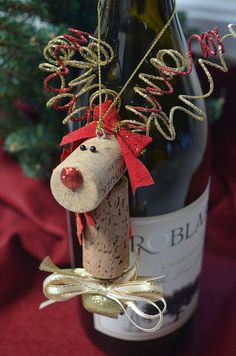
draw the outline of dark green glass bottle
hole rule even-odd
[[[208,195],[209,168],[210,156],[209,151],[207,122],[201,122],[188,117],[185,113],[180,111],[175,114],[174,123],[177,137],[172,141],[167,140],[154,128],[150,130],[154,142],[148,147],[143,159],[155,181],[153,186],[138,189],[135,197],[130,196],[130,207],[133,236],[132,245],[132,251],[138,244],[141,249],[141,275],[159,276],[164,274],[163,285],[165,290],[168,307],[164,324],[161,330],[155,333],[148,333],[142,332],[134,327],[125,316],[120,316],[118,320],[111,319],[95,315],[94,320],[96,329],[103,333],[117,338],[136,341],[153,339],[170,334],[184,325],[194,312],[197,301],[203,249]],[[102,5],[102,39],[109,43],[114,49],[115,57],[113,61],[102,73],[103,83],[108,88],[119,92],[147,51],[155,37],[161,30],[168,20],[173,10],[173,0],[103,0]],[[174,49],[182,53],[186,53],[186,42],[176,15],[170,25],[142,66],[140,72],[158,75],[157,71],[149,61],[161,49]],[[172,82],[174,89],[174,94],[160,96],[160,102],[164,111],[168,115],[171,108],[176,105],[181,105],[178,94],[199,95],[202,91],[194,68],[190,76],[175,76]],[[122,96],[121,117],[126,119],[137,120],[137,116],[125,109],[125,105],[142,106],[149,106],[146,100],[133,92],[134,86],[145,86],[136,75],[126,89]],[[145,327],[152,327],[151,322],[143,322],[138,316],[135,321]],[[197,100],[193,103],[204,109],[204,104],[201,100]]]

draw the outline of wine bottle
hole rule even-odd
[[[190,318],[194,311],[197,304],[204,240],[209,183],[209,169],[210,155],[207,122],[200,122],[189,117],[180,110],[173,119],[177,137],[172,141],[168,141],[154,127],[150,133],[154,140],[147,149],[143,159],[155,181],[154,185],[138,189],[135,196],[130,195],[131,222],[133,235],[132,242],[132,250],[134,255],[135,246],[139,246],[141,250],[141,256],[140,275],[153,276],[165,275],[162,282],[166,295],[167,308],[162,329],[154,333],[141,332],[131,324],[124,314],[116,320],[94,314],[94,323],[95,329],[107,335],[121,339],[138,341],[153,339],[167,335],[180,328]],[[119,92],[145,54],[155,37],[161,30],[168,20],[173,10],[173,0],[104,0],[102,7],[102,17],[101,22],[102,38],[113,47],[115,54],[114,60],[102,73],[103,84],[108,88]],[[174,49],[182,53],[186,53],[186,43],[176,14],[171,23],[138,72],[154,74],[156,70],[150,62],[160,49]],[[179,104],[178,94],[200,95],[201,89],[194,67],[192,73],[188,76],[176,76],[173,80],[174,93],[167,95],[162,95],[160,99],[163,111],[168,114],[172,107]],[[148,106],[148,102],[143,98],[135,93],[133,89],[135,85],[144,86],[137,74],[130,82],[122,96],[122,105],[120,111],[120,116],[126,119],[137,120],[137,116],[133,112],[126,110],[125,105]],[[143,322],[141,318],[136,317],[136,322],[146,328],[152,326],[151,322]],[[194,104],[204,109],[204,103],[200,100],[195,100]]]

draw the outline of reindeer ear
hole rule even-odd
[[[122,152],[125,162],[129,175],[131,185],[133,194],[135,194],[137,188],[143,186],[148,186],[154,184],[154,181],[150,174],[148,170],[145,166],[138,158],[144,148],[151,142],[152,142],[152,138],[148,136],[135,133],[129,131],[121,127],[118,137]]]
[[[93,122],[88,125],[80,128],[78,130],[74,131],[63,137],[63,138],[60,144],[61,146],[66,144],[78,141],[79,145],[83,140],[90,138],[92,138],[96,136],[96,127],[97,123],[95,122]]]
[[[60,160],[61,162],[65,160],[80,144],[81,143],[77,141],[75,142],[74,142],[70,148],[63,148],[62,155],[61,153]]]
[[[121,128],[120,131],[120,136],[121,138],[126,144],[129,148],[130,151],[137,157],[139,157],[142,151],[152,142],[152,138],[149,136],[129,131],[123,128]]]
[[[64,148],[60,157],[61,162],[63,162],[72,152],[73,151],[72,148]]]

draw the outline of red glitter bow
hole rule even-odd
[[[150,137],[129,131],[123,127],[121,127],[116,131],[117,125],[120,121],[120,117],[114,105],[103,119],[103,126],[107,135],[113,135],[115,134],[119,142],[124,160],[129,174],[133,195],[138,187],[154,184],[153,179],[145,166],[138,158],[143,150],[152,140]],[[99,106],[94,107],[93,117],[94,121],[87,125],[63,137],[61,144],[62,145],[74,142],[80,143],[89,138],[96,137],[97,122],[99,117]],[[106,100],[102,105],[102,115],[104,115],[112,104],[112,100]]]

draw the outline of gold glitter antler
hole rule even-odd
[[[206,98],[211,95],[214,89],[214,82],[212,76],[207,68],[210,66],[218,69],[224,72],[228,71],[223,55],[224,51],[223,42],[226,38],[232,37],[236,38],[235,25],[231,24],[229,27],[229,33],[225,35],[222,39],[219,36],[217,29],[212,30],[205,33],[200,36],[194,35],[190,38],[187,55],[185,57],[177,51],[171,49],[161,50],[157,53],[156,57],[151,59],[151,63],[159,72],[158,76],[144,73],[139,73],[139,78],[149,86],[146,88],[134,87],[134,91],[148,102],[149,107],[136,107],[127,105],[126,109],[136,114],[142,121],[126,120],[122,121],[123,124],[130,125],[137,125],[138,130],[146,131],[149,136],[151,124],[153,123],[159,132],[168,140],[174,140],[176,135],[173,121],[175,112],[179,110],[185,113],[194,119],[202,121],[206,119],[206,113],[200,108],[191,102],[193,100]],[[163,111],[159,102],[156,97],[166,94],[170,94],[174,92],[171,82],[175,75],[187,75],[191,73],[193,65],[191,49],[191,42],[195,39],[200,41],[203,56],[206,58],[211,55],[218,55],[221,64],[214,63],[204,58],[197,59],[209,82],[209,89],[207,93],[195,96],[180,94],[179,98],[188,108],[178,105],[173,107],[170,111],[169,116]],[[166,63],[170,57],[175,64],[175,67],[169,67]],[[157,82],[166,83],[166,89],[162,89]]]
[[[98,39],[92,35],[73,29],[68,29],[76,36],[68,35],[59,36],[51,40],[45,48],[43,52],[45,59],[49,62],[40,64],[39,68],[44,71],[50,73],[44,83],[47,90],[56,93],[47,103],[48,108],[52,106],[56,109],[68,109],[68,114],[63,121],[64,124],[73,119],[76,114],[89,111],[98,94],[97,91],[91,96],[89,106],[77,107],[77,101],[86,93],[92,90],[98,90],[99,84],[94,83],[99,59],[100,66],[104,66],[111,62],[114,57],[114,53],[110,45],[101,40],[98,45]],[[76,69],[80,71],[80,75],[66,84],[66,80],[69,76],[71,69]],[[118,94],[113,91],[107,89],[102,85],[101,93],[107,95],[114,97]],[[53,80],[61,81],[58,88],[50,86]],[[59,104],[66,100],[69,101],[65,104]],[[79,59],[74,59],[75,55],[79,55]]]

